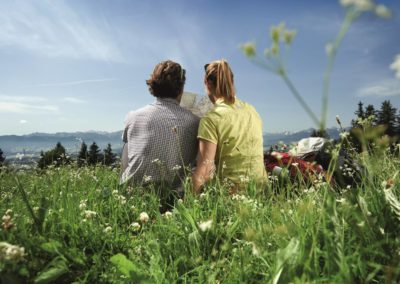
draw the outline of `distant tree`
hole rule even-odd
[[[112,151],[111,145],[109,142],[107,146],[104,150],[104,154],[103,163],[104,165],[108,166],[112,165],[115,161],[115,155]]]
[[[88,164],[90,165],[94,165],[98,163],[100,159],[100,153],[99,155],[100,149],[96,143],[94,141],[89,148],[88,157]]]
[[[365,117],[367,118],[373,116],[374,116],[373,123],[373,125],[376,125],[377,119],[377,112],[374,107],[374,106],[370,104],[366,107],[365,112]]]
[[[5,157],[3,152],[0,148],[0,166],[2,166],[4,162],[6,157]]]
[[[310,137],[319,137],[329,139],[330,137],[326,130],[319,130],[313,129],[312,134],[311,132]]]
[[[356,117],[357,116],[355,120],[352,120],[351,125],[352,123],[352,127],[360,127],[359,123],[358,125],[358,120],[361,119],[365,119],[365,114],[363,106],[363,104],[360,100],[358,104],[358,108],[355,112]]]
[[[396,115],[397,109],[393,107],[390,101],[386,100],[382,103],[380,111],[378,112],[377,123],[380,125],[384,125],[387,127],[385,133],[389,136],[394,136],[396,133],[396,127],[397,119]]]
[[[70,163],[70,159],[67,157],[65,148],[64,148],[60,142],[59,141],[53,149],[46,152],[41,151],[40,158],[38,162],[38,167],[42,169],[43,169],[49,166],[49,165],[53,165],[57,167]]]
[[[87,144],[84,142],[82,142],[80,150],[78,154],[77,160],[77,164],[80,168],[88,163],[88,155]]]

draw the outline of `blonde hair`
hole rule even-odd
[[[223,97],[226,103],[231,104],[235,104],[235,90],[234,85],[233,74],[229,65],[224,59],[214,61],[210,63],[205,65],[205,80],[210,83],[213,88],[214,95],[218,98]]]

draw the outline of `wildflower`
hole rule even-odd
[[[280,39],[282,32],[284,32],[285,28],[285,24],[283,23],[281,23],[277,26],[272,26],[270,30],[270,36],[274,43],[278,43]]]
[[[105,233],[110,233],[112,231],[112,227],[111,226],[107,226],[103,231]]]
[[[18,262],[22,260],[25,255],[25,251],[24,247],[20,247],[15,245],[12,245],[6,242],[0,242],[0,261],[7,261]]]
[[[297,32],[294,30],[285,30],[284,33],[283,38],[284,36],[284,40],[287,45],[290,45],[292,42],[294,37],[295,37]]]
[[[126,199],[123,195],[119,195],[115,198],[123,205],[126,204]]]
[[[172,169],[173,171],[177,171],[181,169],[181,166],[179,165],[175,165]]]
[[[288,212],[289,215],[293,215],[293,210],[290,209]]]
[[[173,215],[173,213],[169,211],[166,211],[164,214],[165,217],[167,218],[171,218]]]
[[[244,183],[248,183],[249,181],[250,180],[248,176],[241,175],[239,176],[240,182]]]
[[[137,208],[133,205],[129,208],[133,211],[137,210],[135,209]]]
[[[113,193],[111,194],[115,196],[119,194],[119,191],[117,190],[113,190],[112,192]]]
[[[397,55],[394,61],[390,66],[390,69],[394,70],[396,73],[396,77],[400,79],[400,54],[398,55]]]
[[[7,209],[5,213],[5,215],[12,215],[13,212],[12,209]]]
[[[97,216],[97,212],[89,210],[86,210],[84,211],[85,219],[90,220],[88,219],[92,219]]]
[[[212,228],[212,224],[213,220],[211,219],[206,221],[205,221],[198,224],[199,229],[203,232],[204,232],[211,229]]]
[[[256,256],[260,255],[260,253],[256,245],[254,244],[256,243],[252,243],[252,253],[255,257]]]
[[[349,132],[345,131],[346,132],[341,132],[339,135],[342,140],[347,139],[350,134]]]
[[[335,51],[335,47],[333,43],[327,43],[325,47],[326,54],[329,56],[333,55],[334,51]]]
[[[130,229],[131,227],[134,231],[138,231],[140,228],[141,227],[139,223],[138,222],[134,222],[130,225]]]
[[[358,223],[357,226],[362,227],[364,227],[365,223],[366,222],[362,221]]]
[[[249,42],[241,45],[241,49],[244,53],[246,56],[250,58],[255,56],[256,54],[256,50],[255,43],[251,42]]]
[[[356,9],[363,12],[372,10],[374,7],[374,3],[370,0],[340,0],[340,4],[344,7],[348,7],[352,6]]]
[[[87,200],[82,200],[81,202],[80,200],[79,209],[82,210],[86,209],[87,204],[86,206],[86,204]]]
[[[141,212],[143,213],[140,213],[139,219],[141,223],[145,223],[148,222],[149,219],[149,215],[145,212]]]
[[[378,17],[385,18],[390,18],[392,15],[391,11],[384,5],[382,4],[380,4],[375,7],[375,12]]]
[[[381,227],[379,227],[379,229],[382,235],[386,234],[385,233],[384,229]]]
[[[201,193],[199,197],[201,198],[199,199],[204,199],[208,196],[207,195],[206,193]]]

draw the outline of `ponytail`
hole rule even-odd
[[[217,98],[224,97],[225,102],[229,104],[235,104],[235,91],[234,87],[233,74],[227,62],[223,58],[222,60],[213,62],[206,67],[206,80],[211,82],[215,89],[214,91]]]

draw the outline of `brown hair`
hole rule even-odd
[[[166,60],[168,61],[163,61],[156,65],[150,77],[150,79],[146,80],[146,84],[149,86],[149,90],[152,95],[156,97],[163,98],[176,98],[182,93],[186,78],[185,75],[185,70],[177,63],[170,60]]]
[[[226,61],[223,58],[222,60],[214,61],[209,64],[205,64],[205,80],[210,83],[213,88],[214,95],[218,98],[222,97],[229,105],[235,103],[235,92],[233,74],[230,67]]]

